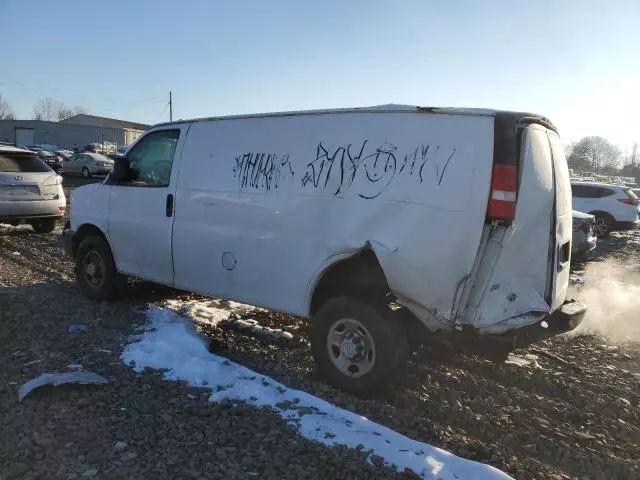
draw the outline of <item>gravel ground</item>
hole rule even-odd
[[[394,478],[395,472],[366,464],[364,453],[344,448],[326,448],[300,438],[272,412],[242,405],[206,403],[206,393],[179,383],[161,381],[158,373],[135,374],[117,358],[126,339],[145,318],[135,308],[172,299],[192,299],[197,297],[145,283],[134,283],[126,299],[110,304],[93,304],[79,295],[72,283],[72,265],[62,254],[59,232],[46,236],[22,232],[0,235],[0,288],[0,356],[0,426],[0,478],[81,478],[93,475],[99,478]],[[514,353],[529,360],[529,365],[498,365],[473,357],[459,356],[436,359],[437,352],[421,351],[412,359],[396,390],[383,398],[363,400],[330,387],[315,378],[308,346],[307,324],[299,319],[271,312],[247,313],[247,317],[269,327],[293,332],[297,341],[278,343],[231,329],[210,329],[204,332],[211,340],[211,350],[289,385],[314,394],[419,440],[447,449],[459,456],[491,464],[519,479],[548,478],[640,479],[640,348],[633,338],[616,342],[597,333],[564,335]],[[37,391],[19,404],[16,389],[25,381],[44,372],[64,371],[71,362],[109,378],[110,385],[66,387]],[[640,236],[620,233],[600,244],[595,264],[609,260],[629,261],[640,254]],[[73,322],[89,326],[88,333],[67,333],[67,326]]]

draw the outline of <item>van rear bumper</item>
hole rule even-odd
[[[576,301],[564,302],[563,306],[534,324],[519,328],[506,333],[502,335],[510,339],[512,349],[519,348],[575,329],[582,321],[586,312],[586,305]]]
[[[583,320],[587,309],[585,305],[579,302],[571,300],[566,302],[554,312],[538,319],[535,323],[520,327],[511,329],[503,333],[497,334],[472,332],[466,329],[448,339],[460,350],[469,354],[475,354],[493,361],[501,363],[505,361],[511,351],[575,329]]]
[[[65,229],[62,234],[63,238],[63,247],[64,251],[68,258],[74,259],[73,244],[73,239],[76,232],[69,229],[66,229],[67,225],[65,225]]]

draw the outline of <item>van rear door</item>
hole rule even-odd
[[[555,190],[555,209],[556,217],[554,234],[555,238],[554,252],[556,257],[553,262],[552,281],[549,287],[551,311],[555,310],[561,306],[565,300],[568,287],[572,232],[572,198],[569,172],[562,142],[557,133],[547,130],[553,163]]]
[[[495,333],[536,322],[541,315],[547,314],[561,306],[565,299],[568,283],[571,243],[571,197],[568,171],[560,140],[556,133],[539,123],[524,124],[520,123],[518,141],[520,147],[515,215],[510,225],[492,224],[476,276],[467,312],[463,318],[463,323],[473,323],[477,328]]]

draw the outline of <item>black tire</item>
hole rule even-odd
[[[597,213],[592,213],[595,217],[595,232],[598,237],[608,237],[613,230],[615,223],[614,218],[610,215],[606,213],[596,212]]]
[[[112,253],[108,244],[104,238],[98,235],[90,235],[82,240],[75,255],[75,267],[74,269],[76,281],[83,294],[90,299],[96,301],[112,300],[120,293],[126,282],[126,278],[118,273],[116,269]],[[92,276],[87,271],[87,266],[88,262],[95,263]],[[97,276],[101,277],[96,281],[92,281],[91,278],[95,280]]]
[[[50,233],[55,229],[56,221],[55,219],[39,219],[37,220],[33,220],[29,222],[33,229],[35,233],[41,234],[45,234]]]
[[[391,386],[398,370],[403,366],[407,356],[407,343],[405,330],[402,324],[395,319],[389,309],[382,306],[369,304],[356,297],[341,296],[331,298],[322,305],[312,319],[311,332],[311,348],[318,372],[330,383],[342,390],[363,396],[369,396],[385,390]],[[346,319],[354,319],[365,328],[374,345],[374,359],[370,368],[366,373],[354,372],[350,375],[342,372],[334,363],[330,355],[342,355],[343,352],[330,354],[329,336],[333,326]]]
[[[88,168],[87,167],[83,167],[81,173],[82,177],[85,178],[91,178],[91,174]]]

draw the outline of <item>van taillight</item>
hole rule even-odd
[[[495,164],[492,171],[491,188],[487,213],[488,220],[497,220],[506,222],[510,224],[515,218],[517,195],[517,170],[516,166],[510,165]]]

